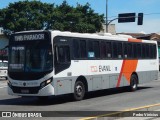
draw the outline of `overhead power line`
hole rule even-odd
[[[147,13],[149,14],[145,13],[144,15],[151,15],[160,14],[160,13]]]
[[[144,13],[144,15],[153,15],[160,14],[160,13]],[[119,16],[109,16],[111,17],[107,17],[110,18],[117,18]]]

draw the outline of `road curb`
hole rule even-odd
[[[100,115],[91,117],[88,117],[80,119],[81,120],[113,120],[123,118],[123,117],[128,115],[133,114],[134,110],[135,112],[138,111],[146,111],[144,112],[154,111],[158,109],[160,109],[160,103],[155,104],[149,105],[148,105],[135,108],[134,108],[123,110],[120,111],[107,114]],[[133,116],[128,116],[131,117],[135,117]]]

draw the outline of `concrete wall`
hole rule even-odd
[[[110,24],[108,27],[108,33],[115,34],[116,34],[115,24]],[[106,33],[106,25],[104,24],[102,24],[102,28],[103,27],[101,31],[99,32],[102,33]]]

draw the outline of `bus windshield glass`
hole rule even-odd
[[[47,44],[43,44],[40,42],[33,42],[33,43],[29,45],[30,44],[24,45],[26,44],[21,45],[13,46],[10,47],[10,61],[9,70],[12,72],[43,72],[52,70],[53,66],[53,62],[52,60],[53,56],[52,54],[51,45]]]

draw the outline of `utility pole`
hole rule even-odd
[[[106,33],[108,33],[108,0],[106,0]]]

